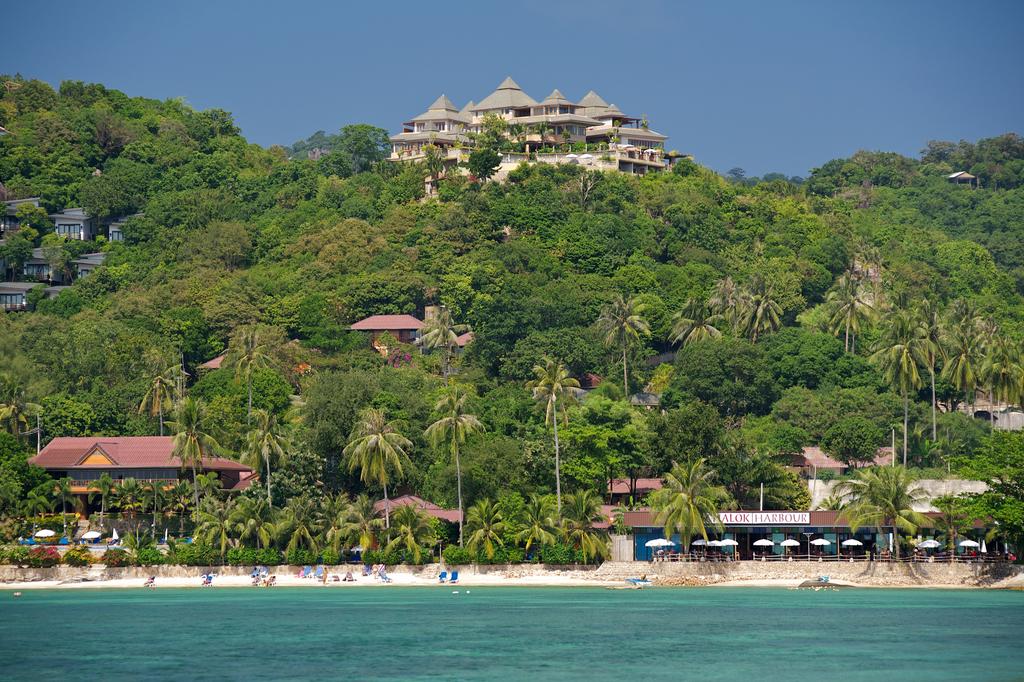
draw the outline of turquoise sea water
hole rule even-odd
[[[599,680],[603,679],[786,680],[1024,680],[1024,592],[965,590],[843,590],[835,592],[752,588],[656,588],[640,591],[613,591],[597,588],[438,588],[251,588],[25,591],[19,599],[0,591],[0,678],[9,680],[84,679],[346,679]]]

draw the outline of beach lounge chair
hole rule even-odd
[[[303,567],[301,577],[304,578],[310,578],[312,575],[312,567],[308,565]]]
[[[443,571],[439,574],[438,579],[439,583],[446,583],[448,575],[447,571]]]
[[[313,576],[315,579],[319,580],[323,578],[324,574],[324,565],[318,565]]]
[[[371,569],[369,565],[364,564],[363,567],[362,572],[363,577],[367,577],[371,575]]]
[[[458,583],[459,574],[458,571],[452,571],[450,581],[449,579],[449,584],[454,584]]]

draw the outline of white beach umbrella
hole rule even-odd
[[[708,541],[707,541],[702,538],[698,538],[691,543],[691,545],[696,546],[704,546],[709,544]]]
[[[811,540],[811,544],[817,546],[827,546],[833,544],[829,540],[822,538]]]
[[[985,540],[983,538],[981,545],[980,552],[983,553],[987,553],[987,549]]]
[[[586,153],[579,156],[580,159],[585,159],[589,160],[594,158],[594,156],[588,153]]]
[[[52,530],[48,529],[44,529],[37,531],[34,535],[34,537],[47,538],[55,536],[56,532]]]
[[[724,547],[725,546],[738,546],[739,543],[733,539],[724,539],[719,541],[719,545]]]
[[[798,540],[792,539],[786,539],[780,543],[780,546],[787,547],[798,547],[800,544]]]
[[[645,543],[645,547],[651,548],[673,546],[676,544],[670,540],[663,538],[658,538],[649,541]]]
[[[921,542],[917,544],[917,547],[921,549],[933,549],[941,547],[941,543],[935,540],[930,539]]]
[[[111,536],[111,540],[116,542],[120,539],[118,534],[116,528],[114,528]]]
[[[753,543],[754,546],[765,547],[774,546],[775,543],[769,539],[759,539]]]
[[[967,539],[960,542],[959,545],[960,547],[977,548],[980,546],[978,542],[971,540]]]
[[[85,533],[80,537],[83,539],[89,540],[96,539],[101,537],[101,532],[94,530]]]
[[[570,154],[566,154],[564,158],[569,159],[578,159],[579,157],[580,156],[574,153],[568,153]]]
[[[850,547],[861,546],[864,544],[860,541],[852,538],[842,541],[841,545],[845,547]]]
[[[720,547],[722,546],[722,542],[718,540],[711,540],[707,542],[707,546],[712,547]]]

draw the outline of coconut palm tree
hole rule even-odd
[[[0,396],[0,420],[8,431],[17,438],[23,437],[31,428],[30,418],[34,417],[40,413],[42,409],[40,405],[28,400],[23,386],[14,382],[2,381],[3,392]]]
[[[53,494],[56,500],[60,502],[62,509],[62,520],[64,527],[64,536],[68,530],[66,528],[67,504],[71,503],[73,507],[77,500],[77,498],[72,490],[72,480],[68,477],[63,477],[56,481],[53,490]]]
[[[403,475],[403,464],[407,459],[407,451],[413,444],[399,432],[397,423],[388,420],[386,412],[382,409],[368,408],[362,411],[343,453],[348,459],[348,469],[351,473],[358,469],[360,473],[360,478],[364,483],[380,484],[383,488],[385,507],[385,527],[390,529],[390,505],[388,499],[387,486],[391,479],[392,472],[399,477]]]
[[[235,501],[230,499],[223,502],[211,499],[207,501],[197,516],[196,536],[219,548],[221,560],[223,561],[229,546],[233,546],[237,542],[234,537],[237,527]]]
[[[569,376],[568,369],[559,361],[544,355],[542,363],[532,367],[535,377],[526,387],[531,390],[534,399],[545,404],[545,424],[552,426],[554,439],[556,486],[556,504],[559,514],[561,509],[560,460],[558,433],[559,409],[563,422],[567,423],[567,406],[575,402],[576,394],[574,390],[579,388],[579,382]]]
[[[283,543],[287,553],[296,549],[306,549],[316,552],[319,548],[318,538],[319,534],[317,519],[317,506],[314,500],[306,494],[299,497],[291,499],[281,513],[277,529],[278,541]]]
[[[601,314],[596,324],[599,332],[603,335],[604,344],[609,347],[619,347],[622,351],[624,386],[624,395],[629,396],[627,356],[628,348],[633,344],[639,341],[641,337],[649,334],[649,325],[641,315],[647,307],[636,298],[627,299],[621,295],[616,295],[614,299],[602,309]]]
[[[561,521],[561,531],[566,541],[581,553],[585,564],[593,558],[609,556],[607,537],[594,529],[594,524],[604,520],[601,511],[601,499],[589,489],[567,495]]]
[[[351,501],[346,493],[340,492],[333,496],[329,496],[324,500],[321,511],[321,530],[327,547],[340,554],[351,537],[347,522],[351,506]]]
[[[895,557],[899,559],[899,544],[896,534],[901,530],[909,534],[915,533],[920,525],[928,523],[926,515],[914,510],[915,506],[922,504],[927,498],[927,493],[917,485],[913,477],[905,467],[879,467],[858,470],[854,478],[838,481],[832,493],[844,498],[843,515],[854,533],[858,528],[866,526],[878,528],[880,532],[887,527],[892,529]]]
[[[197,469],[202,468],[202,460],[213,456],[221,448],[216,440],[206,429],[206,406],[201,400],[188,396],[178,403],[174,421],[167,423],[175,432],[172,442],[172,456],[179,460],[183,469],[187,467],[191,469],[195,499],[194,511],[198,511],[200,494],[197,479]]]
[[[671,471],[664,475],[665,486],[651,494],[651,507],[655,514],[656,523],[663,526],[666,539],[678,533],[684,547],[689,547],[690,539],[696,535],[706,540],[708,536],[707,530],[709,526],[718,531],[724,528],[717,514],[728,497],[725,489],[713,483],[714,472],[707,467],[703,458],[681,464],[675,463]]]
[[[138,408],[139,413],[159,418],[160,435],[164,436],[164,408],[170,409],[177,394],[177,390],[182,373],[180,366],[172,365],[155,375],[150,381],[149,387]]]
[[[496,504],[488,499],[484,499],[469,507],[467,515],[467,524],[470,535],[468,543],[469,549],[474,552],[478,552],[482,549],[489,560],[493,558],[497,547],[504,544],[503,536],[505,525],[501,512]]]
[[[148,481],[143,486],[143,501],[145,505],[149,507],[153,514],[152,521],[153,535],[157,535],[157,526],[158,518],[163,516],[169,499],[168,491],[160,481]]]
[[[781,324],[782,308],[775,299],[772,285],[759,274],[752,276],[749,289],[743,293],[739,307],[739,325],[742,331],[749,336],[753,343],[757,343],[758,338],[763,334],[773,332],[779,328]]]
[[[180,480],[168,491],[170,502],[170,507],[179,517],[179,532],[184,533],[184,521],[185,515],[192,503],[193,487],[187,480]]]
[[[935,384],[937,365],[945,356],[943,342],[945,331],[940,308],[932,301],[923,298],[916,311],[919,318],[918,331],[921,338],[920,344],[922,355],[929,372],[931,395],[931,413],[932,441],[937,440],[937,427],[936,414],[937,408]]]
[[[708,301],[708,306],[712,312],[721,315],[726,322],[735,329],[738,323],[740,306],[742,299],[742,293],[731,277],[727,277],[715,283]]]
[[[450,371],[451,359],[454,349],[458,347],[457,340],[460,335],[470,331],[470,327],[465,324],[455,324],[447,307],[441,306],[436,315],[426,320],[417,343],[428,350],[442,350],[442,376],[447,379]]]
[[[446,388],[440,399],[435,403],[434,412],[438,419],[428,427],[425,434],[433,447],[437,448],[447,445],[456,465],[457,481],[457,495],[459,514],[459,544],[463,547],[463,511],[462,478],[460,458],[460,447],[466,440],[467,436],[484,429],[483,425],[475,415],[469,414],[466,410],[466,401],[469,395],[460,385],[452,384]]]
[[[722,315],[712,312],[708,305],[698,300],[692,298],[687,300],[683,308],[673,316],[673,325],[669,338],[672,343],[678,343],[685,346],[693,342],[721,337],[721,332],[714,324],[725,319]]]
[[[376,544],[376,536],[382,524],[373,500],[367,494],[360,494],[351,504],[346,517],[346,534],[351,539],[355,539],[365,551]]]
[[[978,327],[979,320],[973,308],[966,302],[959,300],[951,304],[950,321],[946,328],[944,343],[946,350],[946,361],[941,375],[953,384],[958,390],[963,392],[966,405],[973,404],[974,392],[978,384],[978,379],[982,342]]]
[[[854,277],[851,273],[847,272],[840,276],[835,286],[826,296],[826,301],[833,307],[829,322],[832,333],[838,335],[841,331],[844,335],[844,352],[852,352],[854,347],[851,343],[851,332],[855,343],[856,335],[860,333],[862,325],[871,319],[875,311],[871,301],[871,294],[863,282]]]
[[[516,541],[524,543],[524,548],[527,554],[535,543],[541,546],[553,544],[557,538],[558,526],[555,516],[557,512],[550,496],[532,493],[523,510],[523,528],[516,536]]]
[[[419,564],[423,555],[423,546],[430,547],[436,542],[429,517],[426,513],[413,505],[402,505],[395,510],[394,523],[391,529],[393,536],[386,548],[388,552],[399,550],[403,551],[407,559],[412,557],[413,563]]]
[[[1024,369],[1021,365],[1021,360],[1018,348],[1004,337],[999,336],[995,339],[990,346],[981,364],[980,373],[990,390],[991,406],[990,415],[993,426],[995,421],[995,402],[1000,401],[1007,404],[1013,404],[1019,401],[1024,380]]]
[[[247,386],[248,399],[247,404],[247,419],[251,419],[252,407],[252,379],[254,371],[269,366],[271,360],[267,346],[263,343],[259,330],[256,326],[247,326],[238,330],[231,341],[225,360],[226,367],[234,367],[235,381],[244,381]]]
[[[922,383],[918,366],[926,363],[926,352],[921,338],[919,320],[908,310],[896,309],[888,316],[876,350],[870,357],[871,361],[879,366],[886,381],[895,387],[900,394],[903,402],[903,465],[906,466],[907,460],[909,432],[909,396],[912,391],[921,387]]]
[[[257,409],[254,414],[254,424],[246,437],[246,445],[243,455],[243,462],[257,470],[266,470],[267,503],[272,507],[271,480],[271,471],[272,465],[277,468],[281,467],[287,458],[287,454],[291,446],[288,434],[275,415],[264,409]]]
[[[100,522],[102,527],[106,515],[107,503],[116,489],[116,484],[108,472],[102,472],[98,479],[94,483],[101,501]]]
[[[130,526],[138,535],[138,525],[135,518],[145,507],[143,487],[135,478],[126,478],[119,482],[115,495],[116,504],[123,517],[127,517]]]
[[[273,510],[267,501],[261,498],[242,498],[234,508],[234,532],[240,542],[254,541],[258,549],[271,546],[275,533],[275,518]]]
[[[46,513],[52,513],[55,507],[56,503],[53,493],[53,483],[48,481],[39,485],[28,493],[22,505],[22,508],[25,516],[33,516]]]

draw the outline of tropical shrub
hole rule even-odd
[[[58,534],[49,540],[56,543],[65,529],[65,524],[69,528],[73,528],[78,523],[79,515],[75,513],[64,515],[58,514],[29,517],[25,519],[24,526],[23,535],[28,536],[40,530],[47,529],[53,531]]]
[[[473,563],[475,557],[470,551],[457,545],[449,545],[444,549],[442,554],[446,565],[465,565]]]
[[[404,563],[402,553],[398,552],[389,552],[382,550],[370,550],[363,553],[363,563],[368,564],[376,564],[381,563],[387,565],[398,565]]]
[[[47,546],[42,546],[30,548],[26,561],[28,565],[34,568],[46,568],[54,566],[60,563],[61,559],[59,551],[55,547]]]
[[[175,543],[169,556],[170,560],[168,563],[191,566],[208,566],[220,563],[218,553],[214,548],[207,544],[203,543]]]
[[[331,565],[337,565],[340,561],[340,553],[327,547],[322,553],[321,559],[324,564]]]
[[[63,563],[70,566],[81,567],[90,565],[92,562],[92,552],[85,546],[81,545],[77,545],[68,550],[63,557]]]
[[[305,565],[317,563],[318,553],[311,550],[299,548],[293,548],[286,553],[286,563],[289,565]]]
[[[227,563],[234,566],[279,565],[282,560],[281,554],[278,550],[271,548],[267,548],[236,547],[228,550],[226,557]]]
[[[131,561],[129,553],[125,550],[116,548],[106,550],[99,561],[108,567],[123,567],[131,565]]]
[[[581,554],[570,546],[559,542],[553,544],[542,546],[539,551],[538,557],[543,564],[564,565],[580,563],[584,563]]]
[[[30,548],[22,545],[7,545],[0,550],[0,561],[7,564],[16,565],[26,565]]]
[[[160,550],[154,547],[148,547],[139,549],[135,552],[134,563],[139,566],[147,566],[160,565],[165,563],[165,556]]]

